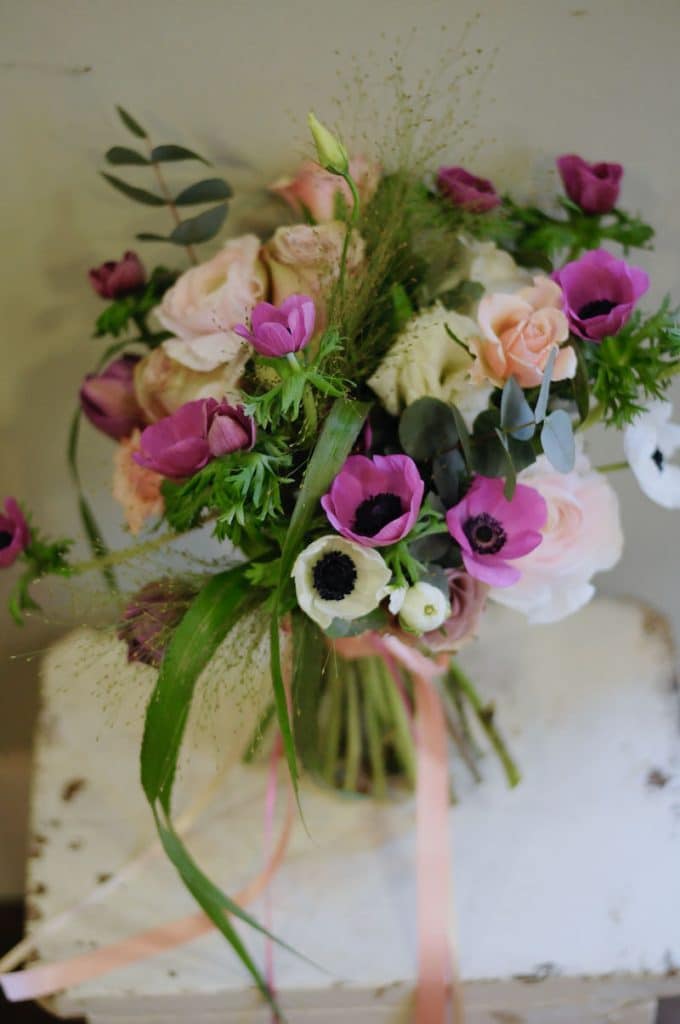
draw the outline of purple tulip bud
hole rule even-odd
[[[610,212],[615,206],[618,199],[623,171],[622,164],[601,162],[591,164],[574,154],[567,154],[557,158],[556,162],[567,196],[585,212],[589,214],[604,214]]]
[[[179,624],[196,593],[196,588],[182,580],[166,578],[149,583],[134,595],[123,611],[122,619],[118,626],[117,636],[127,644],[129,662],[138,661],[157,668],[161,662],[167,645],[175,628]]]
[[[106,299],[114,299],[121,298],[134,292],[141,288],[146,283],[146,271],[137,254],[132,251],[127,251],[119,261],[108,261],[96,268],[92,268],[89,272],[89,278],[92,286],[97,294]]]
[[[82,411],[91,423],[99,430],[114,439],[119,440],[130,435],[134,429],[143,427],[146,421],[143,412],[137,403],[134,387],[134,370],[141,357],[134,355],[123,355],[108,366],[102,373],[86,375],[80,390],[80,400]]]
[[[268,357],[282,357],[300,350],[306,346],[314,334],[316,315],[314,302],[309,296],[301,294],[292,294],[281,303],[278,307],[266,302],[259,302],[252,311],[250,331],[243,323],[234,328],[235,333],[249,341],[260,355]]]
[[[12,565],[23,551],[27,548],[30,542],[30,531],[28,525],[19,505],[13,497],[9,497],[5,500],[4,513],[0,510],[0,568],[6,568]]]
[[[456,205],[470,212],[477,213],[486,212],[500,205],[501,200],[493,185],[489,180],[472,175],[461,166],[440,167],[437,176],[437,184],[440,191],[445,195]]]
[[[139,451],[132,456],[138,464],[172,479],[183,479],[191,476],[201,469],[214,457],[238,450],[252,448],[255,438],[255,424],[246,416],[242,407],[208,398],[188,402],[171,415],[147,427],[141,434]]]
[[[628,320],[638,300],[649,288],[649,277],[643,269],[633,266],[603,250],[599,249],[587,252],[578,259],[567,264],[551,275],[562,289],[564,301],[564,311],[568,318],[571,331],[585,340],[599,342],[606,336],[616,335]]]

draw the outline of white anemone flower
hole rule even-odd
[[[433,631],[441,627],[451,614],[451,607],[447,598],[441,590],[432,584],[423,581],[408,587],[393,591],[390,603],[390,611],[394,613],[398,612],[401,626],[407,631],[420,634]]]
[[[292,571],[298,602],[303,611],[322,628],[327,629],[334,619],[352,620],[372,612],[387,595],[391,572],[382,557],[375,549],[364,547],[337,535],[326,535],[315,541],[302,551],[296,560]]]
[[[680,448],[680,424],[669,421],[673,410],[670,402],[656,401],[625,430],[623,440],[625,455],[642,491],[653,501],[663,507],[670,509],[680,509],[680,466],[672,465],[669,461]]]

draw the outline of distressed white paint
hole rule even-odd
[[[524,783],[509,793],[492,758],[484,762],[485,781],[475,788],[454,764],[461,802],[451,813],[459,942],[470,1024],[651,1024],[655,995],[680,993],[680,981],[670,973],[680,958],[677,867],[680,860],[680,770],[676,695],[672,689],[672,656],[665,623],[639,604],[600,600],[561,626],[529,629],[514,613],[492,609],[480,640],[463,658],[485,695],[497,701],[501,721],[524,772]],[[273,885],[274,930],[326,968],[326,975],[284,952],[276,952],[277,985],[292,1022],[407,1021],[415,963],[412,800],[381,807],[360,799],[344,799],[305,785],[303,801],[312,839],[297,827],[286,864]],[[142,707],[154,674],[125,666],[122,648],[112,639],[81,632],[68,638],[47,658],[33,806],[34,856],[29,863],[33,907],[46,918],[77,901],[103,872],[113,871],[153,837],[136,776]],[[214,934],[145,963],[96,980],[58,998],[53,1005],[62,1015],[88,1013],[95,1024],[151,1024],[268,1021],[245,977],[221,939]],[[190,835],[191,850],[216,880],[232,892],[259,868],[261,858],[263,770],[231,766],[219,795]],[[39,944],[42,958],[61,958],[190,912],[193,905],[169,865],[159,859],[102,906],[90,909],[63,933]],[[227,670],[220,707],[211,706],[212,731],[224,741],[217,760],[228,763],[258,704],[258,688],[240,705]],[[201,728],[193,728],[189,762],[182,774],[180,806],[214,769],[216,746]],[[230,656],[227,652],[203,689],[212,693]],[[63,787],[78,777],[87,782],[70,800],[63,800]],[[649,772],[656,770],[669,780],[661,788],[648,785]],[[263,945],[248,935],[248,943],[260,959]],[[110,696],[103,721],[101,699]]]

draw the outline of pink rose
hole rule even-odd
[[[329,294],[338,277],[346,226],[337,220],[315,226],[302,224],[278,228],[272,237],[262,249],[262,257],[270,272],[273,293],[271,301],[278,306],[291,294],[306,294],[314,300],[317,314],[317,334],[326,326],[327,318],[326,308]],[[349,275],[356,275],[364,263],[365,244],[358,232],[354,231],[349,244],[347,258],[347,271]]]
[[[510,377],[514,376],[521,387],[528,388],[540,385],[543,375],[543,371],[552,349],[568,339],[569,333],[568,321],[562,309],[563,301],[561,288],[545,276],[536,276],[533,286],[522,289],[516,294],[496,293],[484,296],[480,302],[477,315],[481,336],[469,340],[477,358],[473,373],[478,382],[486,378],[499,387]],[[552,377],[558,381],[574,377],[577,363],[574,349],[570,346],[562,349],[557,356]]]
[[[623,540],[617,495],[604,475],[592,469],[586,456],[580,453],[574,470],[566,475],[555,471],[544,456],[539,457],[536,463],[521,473],[519,479],[539,492],[547,503],[548,517],[542,532],[542,542],[536,549],[513,562],[522,575],[513,586],[500,590],[493,589],[489,596],[494,600],[523,613],[534,623],[555,622],[574,612],[587,603],[596,591],[590,579],[595,573],[613,568],[621,556]]]
[[[125,519],[132,534],[138,534],[148,518],[162,516],[164,505],[160,488],[164,478],[159,474],[138,464],[132,456],[139,451],[141,433],[137,428],[128,438],[122,440],[117,447],[114,457],[113,496],[122,506]]]
[[[441,628],[425,634],[421,639],[433,653],[454,653],[474,637],[482,613],[484,609],[489,588],[486,584],[474,578],[462,569],[447,570],[451,614]]]
[[[192,369],[208,372],[230,359],[242,343],[231,331],[232,327],[244,321],[254,305],[266,298],[267,274],[259,258],[260,241],[255,235],[246,235],[229,241],[212,259],[186,271],[165,294],[155,313],[162,325],[176,336],[162,344],[173,359]]]
[[[154,422],[169,415],[188,402],[202,398],[213,398],[219,401],[225,398],[239,399],[238,385],[250,353],[249,347],[238,338],[238,351],[230,361],[217,365],[214,370],[202,372],[192,369],[171,357],[163,347],[156,348],[136,365],[134,377],[135,396],[148,421]]]
[[[270,190],[285,200],[297,216],[308,214],[317,223],[332,221],[336,215],[336,196],[341,195],[350,210],[352,206],[352,199],[349,187],[342,178],[327,171],[314,161],[304,161],[294,178],[288,177],[280,178],[270,186]],[[381,169],[379,164],[360,155],[350,160],[350,173],[356,184],[362,204],[367,203],[374,195],[380,179]]]

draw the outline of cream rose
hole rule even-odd
[[[198,372],[170,357],[163,347],[154,350],[136,365],[134,376],[134,388],[137,401],[149,421],[154,422],[169,415],[187,402],[196,399],[212,397],[218,400],[224,398],[239,399],[239,382],[250,353],[249,346],[240,340],[239,350],[229,362],[218,366],[209,372]]]
[[[472,379],[473,359],[447,332],[446,327],[467,346],[479,330],[474,321],[437,304],[411,320],[368,382],[388,412],[395,416],[405,407],[424,396],[434,397],[458,407],[470,427],[476,416],[487,407],[492,388],[485,382],[481,383]]]
[[[439,287],[439,293],[451,290],[465,280],[476,282],[482,286],[485,292],[503,292],[512,293],[530,284],[532,279],[531,273],[517,264],[509,253],[489,241],[480,241],[465,235],[460,237],[461,248],[458,265],[445,279]]]
[[[270,186],[270,190],[285,200],[297,216],[304,216],[306,212],[318,223],[332,221],[336,215],[336,197],[340,196],[351,210],[352,199],[349,187],[342,178],[325,170],[315,161],[305,161],[299,168],[295,177],[280,178]],[[381,169],[379,164],[359,155],[350,160],[350,173],[356,183],[362,205],[367,203],[375,193],[380,177]]]
[[[342,251],[347,228],[342,222],[332,221],[328,223],[312,226],[303,224],[278,228],[272,237],[262,249],[262,257],[270,272],[272,288],[272,302],[278,306],[291,294],[300,293],[308,295],[314,299],[317,313],[316,322],[318,332],[326,326],[326,305],[329,294],[338,278]],[[346,267],[348,275],[355,276],[364,263],[365,244],[358,232],[353,230],[348,249]]]
[[[244,321],[255,304],[266,298],[267,273],[259,257],[260,241],[255,235],[246,235],[229,241],[212,259],[186,271],[165,294],[155,313],[162,326],[177,336],[164,342],[163,347],[172,358],[191,369],[209,372],[231,359],[240,348],[240,339],[229,329]]]
[[[477,315],[480,331],[471,344],[476,356],[475,377],[478,381],[486,379],[501,387],[509,377],[514,376],[521,387],[528,388],[540,385],[546,363],[552,349],[566,341],[569,335],[568,321],[562,309],[563,303],[561,288],[548,278],[540,275],[534,278],[534,286],[520,290],[517,294],[496,293],[484,296],[480,302]],[[574,376],[577,364],[575,351],[570,345],[561,349],[557,357],[552,375],[554,380],[564,380]]]
[[[524,613],[533,624],[555,622],[575,612],[589,601],[596,591],[590,579],[595,573],[611,569],[620,558],[623,542],[617,495],[605,477],[592,469],[586,455],[579,454],[575,469],[566,475],[555,471],[544,456],[519,475],[520,482],[538,490],[548,505],[548,515],[541,544],[529,554],[512,562],[522,571],[520,580],[508,588],[491,590],[489,595],[493,600]]]

